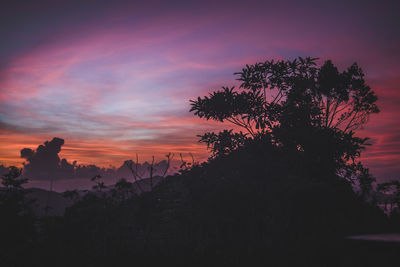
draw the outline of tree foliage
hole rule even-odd
[[[260,136],[268,136],[273,144],[283,149],[297,151],[310,159],[310,164],[317,165],[337,174],[341,174],[350,181],[354,182],[354,176],[360,177],[363,190],[371,189],[365,182],[373,180],[369,172],[356,162],[362,151],[368,143],[368,138],[362,138],[355,136],[355,131],[364,125],[368,120],[371,114],[379,112],[376,93],[366,84],[362,69],[355,63],[343,71],[339,70],[329,59],[318,67],[316,58],[298,58],[293,60],[267,61],[246,66],[241,72],[235,73],[237,80],[241,82],[239,88],[225,87],[206,96],[191,100],[191,111],[201,118],[223,122],[229,122],[238,128],[245,129],[244,133],[225,130],[219,133],[207,133],[201,136],[200,142],[206,143],[213,153],[213,157],[223,156],[244,145],[247,140],[255,140]]]
[[[288,116],[290,112],[299,112],[296,117],[304,116],[302,122],[321,127],[338,128],[346,132],[357,129],[367,122],[370,114],[379,112],[376,102],[377,96],[365,82],[363,70],[355,63],[341,73],[329,59],[321,67],[317,67],[316,58],[299,58],[292,61],[267,61],[246,66],[242,71],[234,74],[240,76],[236,79],[241,82],[239,89],[224,87],[220,90],[213,92],[208,96],[191,101],[191,110],[196,115],[207,120],[211,119],[223,122],[227,121],[243,128],[253,136],[259,131],[273,131],[274,127],[282,125],[284,118]]]
[[[0,262],[5,266],[23,266],[19,264],[25,259],[21,259],[21,255],[28,257],[30,252],[35,234],[34,216],[32,210],[32,205],[34,201],[26,197],[26,192],[23,188],[22,185],[28,182],[28,179],[21,177],[22,169],[12,166],[11,166],[8,173],[4,174],[1,178],[1,183],[6,188],[0,188],[0,237]]]
[[[201,136],[202,135],[198,136],[201,138],[200,141],[206,144],[208,148],[212,150],[212,151],[216,156],[220,156],[228,154],[238,148],[244,145],[247,135],[241,132],[237,133],[233,133],[233,130],[225,130],[217,134],[213,132],[208,132]]]
[[[27,183],[28,181],[28,179],[27,178],[23,178],[21,177],[22,169],[18,168],[14,166],[10,166],[12,167],[9,167],[9,171],[8,173],[3,175],[2,180],[2,185],[9,189],[13,188],[16,189],[21,189],[23,184]]]

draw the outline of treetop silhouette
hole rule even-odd
[[[190,111],[201,118],[223,122],[227,121],[244,129],[244,133],[227,130],[218,133],[206,133],[200,136],[200,142],[206,143],[213,153],[212,157],[224,156],[252,141],[267,140],[275,146],[285,150],[303,154],[308,160],[310,166],[320,166],[319,173],[323,168],[326,173],[336,173],[352,182],[358,180],[363,191],[371,188],[366,182],[371,183],[374,178],[366,179],[366,175],[371,176],[367,170],[356,160],[367,144],[368,138],[360,138],[356,136],[354,131],[363,126],[368,120],[370,115],[379,112],[376,93],[366,84],[362,69],[355,63],[342,72],[329,60],[325,61],[321,66],[317,66],[317,58],[299,58],[292,61],[288,60],[269,61],[248,65],[239,72],[235,73],[241,83],[239,88],[231,87],[225,87],[206,96],[191,100],[191,107]]]
[[[222,90],[213,92],[208,96],[191,101],[191,111],[200,118],[211,119],[223,122],[227,121],[244,128],[253,138],[257,132],[272,131],[274,127],[278,126],[283,123],[283,115],[290,110],[304,113],[306,107],[308,122],[315,126],[337,128],[347,132],[357,129],[367,122],[370,114],[379,112],[376,102],[377,96],[365,82],[363,70],[355,63],[341,73],[329,59],[321,67],[317,67],[316,58],[299,58],[292,61],[288,60],[270,61],[248,65],[239,72],[235,73],[241,83],[239,89],[232,87],[222,87]]]

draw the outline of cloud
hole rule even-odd
[[[25,148],[21,150],[21,158],[25,158],[27,163],[24,164],[24,170],[23,172],[24,176],[29,177],[32,179],[38,179],[45,180],[54,179],[54,177],[58,175],[61,169],[60,163],[60,159],[58,154],[61,150],[62,145],[64,144],[64,140],[59,138],[54,137],[50,142],[46,141],[43,145],[39,145],[35,151],[29,148]]]
[[[56,137],[50,141],[46,141],[43,145],[39,145],[35,150],[28,148],[24,148],[20,151],[21,157],[27,161],[23,165],[23,176],[32,180],[49,180],[78,179],[89,179],[96,175],[100,175],[107,181],[115,181],[120,178],[133,179],[133,175],[131,171],[127,166],[126,163],[130,164],[139,175],[137,179],[145,178],[149,177],[151,164],[147,162],[140,163],[129,160],[122,162],[119,168],[112,167],[108,168],[100,167],[94,164],[84,165],[78,165],[76,160],[71,164],[65,159],[60,159],[59,154],[61,151],[64,144],[64,140]],[[171,173],[171,172],[167,170],[167,160],[161,160],[153,164],[153,175],[155,176],[164,174],[164,172]]]
[[[68,142],[58,155],[60,168],[65,171],[64,176],[71,171],[71,161],[76,160],[82,164],[109,168],[110,164],[117,166],[137,152],[143,159],[150,160],[152,155],[161,158],[168,152],[192,152],[199,159],[207,159],[206,147],[197,143],[196,135],[226,127],[191,117],[188,100],[205,94],[222,86],[235,84],[233,72],[238,71],[245,65],[268,59],[290,58],[310,55],[332,60],[342,68],[358,60],[380,98],[381,113],[378,120],[373,117],[365,132],[378,143],[374,154],[367,149],[368,163],[373,163],[378,152],[392,162],[399,162],[386,144],[392,139],[382,138],[391,132],[399,137],[393,126],[398,122],[389,119],[399,117],[398,105],[400,98],[398,88],[400,77],[394,75],[400,71],[398,48],[399,44],[397,8],[390,4],[366,2],[361,5],[356,1],[337,1],[327,4],[322,1],[249,1],[244,6],[243,1],[148,1],[138,4],[133,1],[54,1],[40,0],[35,2],[29,1],[24,4],[11,2],[0,10],[0,34],[4,41],[0,43],[0,160],[8,165],[21,163],[18,151],[25,147],[33,147],[40,142],[54,136],[63,136]],[[394,85],[390,89],[384,86],[388,80]],[[62,157],[70,160],[62,163]],[[87,173],[94,172],[92,167]]]
[[[8,168],[5,166],[1,164],[0,165],[0,176],[4,175],[4,174],[8,173]]]

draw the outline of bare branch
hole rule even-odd
[[[165,176],[168,171],[170,167],[171,160],[172,160],[174,156],[175,155],[170,153],[166,155],[167,159],[167,166],[162,175],[162,177],[166,177]]]

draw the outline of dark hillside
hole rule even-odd
[[[77,257],[66,259],[66,266],[72,265],[77,258],[89,266],[106,266],[113,262],[131,259],[140,266],[156,266],[164,262],[186,266],[240,266],[272,263],[290,265],[300,262],[316,266],[353,266],[349,265],[338,265],[345,255],[335,256],[344,244],[345,237],[349,235],[384,231],[387,227],[386,216],[377,208],[367,203],[354,193],[350,185],[334,175],[328,176],[315,165],[316,170],[305,169],[308,160],[300,154],[289,154],[264,141],[254,141],[244,148],[175,176],[170,176],[152,191],[118,204],[110,198],[86,198],[67,210],[65,217],[44,243],[47,257],[64,258],[72,253]],[[311,176],[307,174],[319,172],[320,176]],[[49,258],[49,263],[56,259]]]

